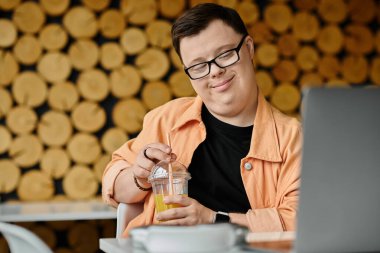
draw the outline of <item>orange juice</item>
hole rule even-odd
[[[177,208],[182,206],[178,204],[172,204],[166,205],[163,200],[165,195],[163,194],[156,194],[155,197],[156,212],[158,213],[172,208]],[[187,194],[180,194],[183,196],[187,196]]]

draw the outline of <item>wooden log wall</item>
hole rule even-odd
[[[4,200],[17,199],[24,201],[53,200],[55,195],[62,194],[69,199],[88,199],[99,195],[102,171],[114,150],[141,130],[143,117],[150,110],[174,98],[194,95],[194,91],[171,44],[170,31],[172,22],[186,9],[198,3],[212,1],[158,0],[123,0],[119,1],[101,0],[42,0],[36,1],[0,0],[0,170],[0,191]],[[298,116],[302,88],[308,86],[332,86],[361,85],[365,83],[380,85],[380,32],[378,28],[380,17],[380,2],[373,0],[318,0],[272,1],[265,4],[248,0],[214,0],[216,2],[236,9],[242,17],[255,41],[255,62],[258,83],[262,91],[271,103],[285,113]]]
[[[100,194],[102,172],[113,151],[130,138],[136,136],[141,129],[143,117],[150,110],[174,98],[195,95],[179,59],[171,45],[170,31],[172,22],[188,8],[202,2],[214,2],[234,8],[239,12],[254,39],[256,56],[254,60],[258,83],[264,95],[276,107],[287,114],[299,117],[302,88],[309,86],[341,86],[371,84],[380,85],[380,2],[376,0],[305,0],[283,1],[221,0],[207,1],[197,0],[78,0],[0,0],[0,187],[1,201],[57,201],[99,198]],[[72,226],[68,222],[43,225],[27,224],[57,252],[94,252],[98,249],[84,246],[102,234],[94,234],[93,228],[97,223],[82,223]],[[67,231],[68,249],[62,249],[48,230]],[[100,227],[109,233],[115,229],[100,222]],[[4,242],[0,237],[0,248],[2,253]]]

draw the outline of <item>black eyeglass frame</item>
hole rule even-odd
[[[249,34],[245,34],[239,43],[236,48],[230,49],[226,51],[225,51],[214,58],[212,60],[199,63],[196,64],[186,68],[185,66],[184,69],[185,73],[189,76],[190,79],[195,80],[200,79],[205,77],[210,74],[211,68],[211,64],[213,63],[219,67],[220,68],[226,68],[236,63],[240,60],[240,56],[239,52],[243,44],[245,39],[248,35]],[[236,52],[238,57],[236,61],[226,66],[220,66],[216,61],[219,57],[227,53],[232,52],[230,51],[234,51]],[[200,77],[194,78],[192,78],[188,70],[199,65],[203,65],[201,64],[207,64],[208,66],[208,73]]]

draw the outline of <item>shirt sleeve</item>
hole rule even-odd
[[[292,137],[291,135],[290,141],[285,150],[284,159],[282,163],[277,183],[277,190],[275,194],[275,207],[269,208],[252,209],[247,212],[246,215],[248,221],[249,229],[254,232],[266,232],[291,231],[296,229],[296,214],[298,206],[299,193],[300,177],[301,153],[301,147],[302,143],[301,136],[302,134],[300,128]]]
[[[106,167],[103,174],[102,183],[102,198],[106,203],[115,207],[119,204],[114,198],[114,187],[115,181],[120,172],[129,167],[133,165],[140,150],[146,145],[150,143],[158,142],[160,136],[160,126],[155,122],[154,118],[150,112],[144,117],[144,121],[142,130],[137,137],[128,141],[124,144],[112,154],[112,158]]]
[[[104,201],[108,204],[115,207],[119,204],[113,197],[114,195],[114,185],[116,178],[120,173],[124,169],[129,167],[131,165],[126,160],[115,158],[115,161],[113,158],[112,160],[107,166],[104,172],[102,180],[102,196]]]

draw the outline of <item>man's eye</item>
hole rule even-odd
[[[217,58],[221,59],[226,59],[231,57],[235,54],[234,53],[233,51],[230,51],[226,52],[222,54]]]
[[[196,65],[191,68],[192,71],[197,71],[195,72],[203,71],[207,68],[207,64],[205,62],[204,64],[200,64]]]

